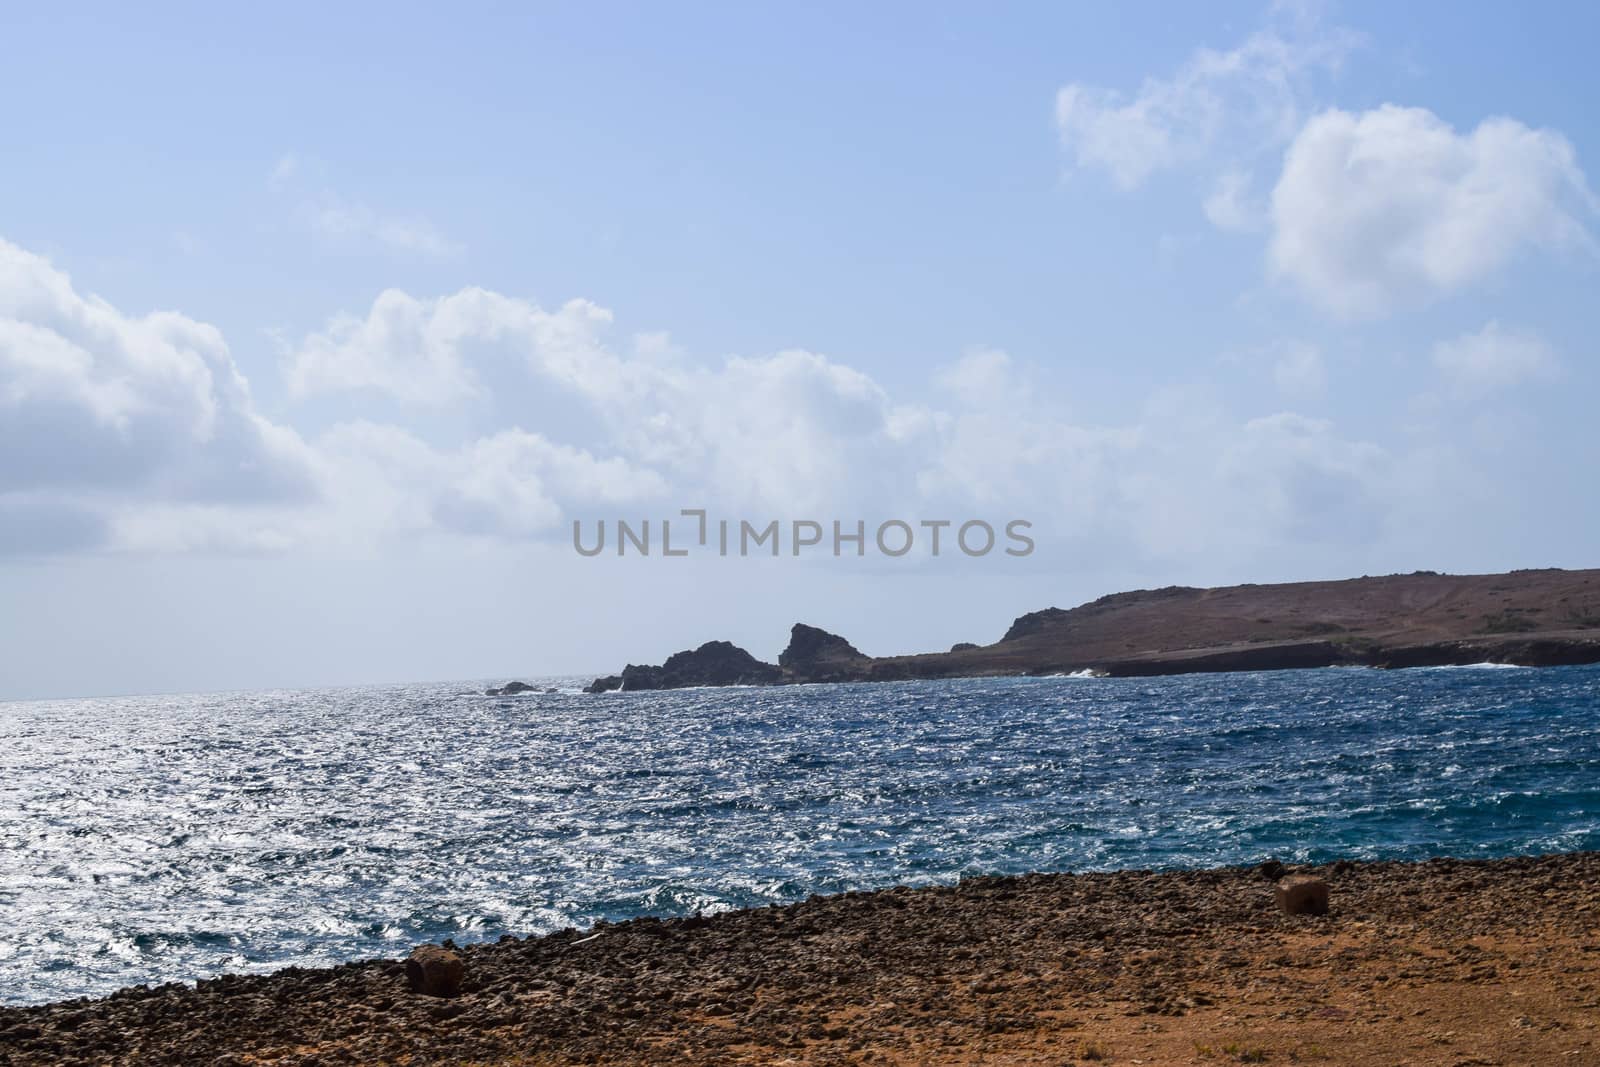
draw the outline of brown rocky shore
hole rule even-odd
[[[1277,865],[1197,871],[1048,874],[966,880],[956,886],[853,893],[705,918],[643,920],[459,948],[460,993],[446,998],[412,991],[404,961],[370,960],[329,968],[124,990],[104,999],[0,1010],[0,1064],[733,1064],[1020,1065],[1113,1064],[1600,1065],[1600,853],[1501,860],[1355,863],[1286,870]],[[1327,915],[1287,915],[1274,900],[1281,878],[1312,874],[1329,887]]]

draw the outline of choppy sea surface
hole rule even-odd
[[[1221,865],[1262,860],[1499,855],[1600,848],[1600,668],[1328,670],[1130,680],[1045,678],[582,695],[572,690],[493,699],[470,683],[0,704],[0,951],[7,1002],[39,1002],[158,982],[403,953],[417,941],[492,939],[645,914],[672,915],[801,899],[816,892],[947,881],[977,873]]]

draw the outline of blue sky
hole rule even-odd
[[[54,9],[0,12],[0,629],[0,697],[599,671],[724,636],[771,658],[796,618],[828,626],[877,654],[997,637],[1016,613],[1130,586],[1595,563],[1594,323],[1597,131],[1589,56],[1600,15],[1581,5],[1141,5],[956,6],[550,6]],[[695,505],[749,518],[968,517],[1033,520],[1041,548],[1026,560],[582,560],[568,546],[572,519],[657,516]]]

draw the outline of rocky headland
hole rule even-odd
[[[493,943],[423,947],[411,957],[127,989],[102,999],[0,1009],[0,1064],[325,1065],[337,1064],[616,1065],[1115,1065],[1337,1064],[1362,1066],[1600,1065],[1600,853],[1536,858],[1257,866],[1194,871],[1051,874],[966,879],[956,885],[815,897],[793,905],[678,919],[647,919]]]
[[[958,643],[947,652],[876,657],[862,653],[843,637],[807,624],[796,624],[777,663],[768,663],[723,640],[672,656],[661,667],[629,666],[620,674],[595,680],[588,691],[640,690],[712,685],[758,685],[1091,672],[1111,676],[1351,666],[1393,668],[1498,662],[1532,667],[1600,663],[1600,570],[1545,569],[1467,576],[1428,572],[1334,581],[1203,588],[1175,587],[1113,594],[1071,609],[1049,608],[1021,616],[992,644]]]
[[[588,692],[602,692],[614,689],[633,690],[680,688],[696,686],[761,685],[776,684],[784,679],[779,667],[759,661],[748,652],[726,641],[710,641],[694,649],[673,654],[661,666],[626,665],[621,674],[598,679],[587,688]]]

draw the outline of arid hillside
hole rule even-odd
[[[1238,586],[1204,589],[1182,587],[1114,594],[1070,610],[1052,608],[1019,617],[997,643],[941,657],[1030,671],[1091,668],[1116,673],[1157,673],[1168,669],[1231,669],[1220,664],[1310,666],[1346,663],[1391,666],[1500,660],[1538,665],[1600,660],[1600,571],[1541,570],[1461,577],[1428,572],[1337,581]],[[930,657],[903,657],[896,661],[910,665]]]
[[[674,656],[664,668],[630,666],[620,675],[597,680],[592,689],[653,689],[685,685],[770,684],[1076,672],[1130,675],[1342,666],[1402,667],[1493,662],[1545,666],[1600,662],[1600,570],[1542,570],[1466,576],[1428,572],[1334,581],[1204,588],[1175,587],[1113,594],[1071,609],[1049,608],[1021,616],[992,644],[960,644],[947,652],[872,658],[838,635],[798,623],[778,664],[765,664],[722,641]]]

